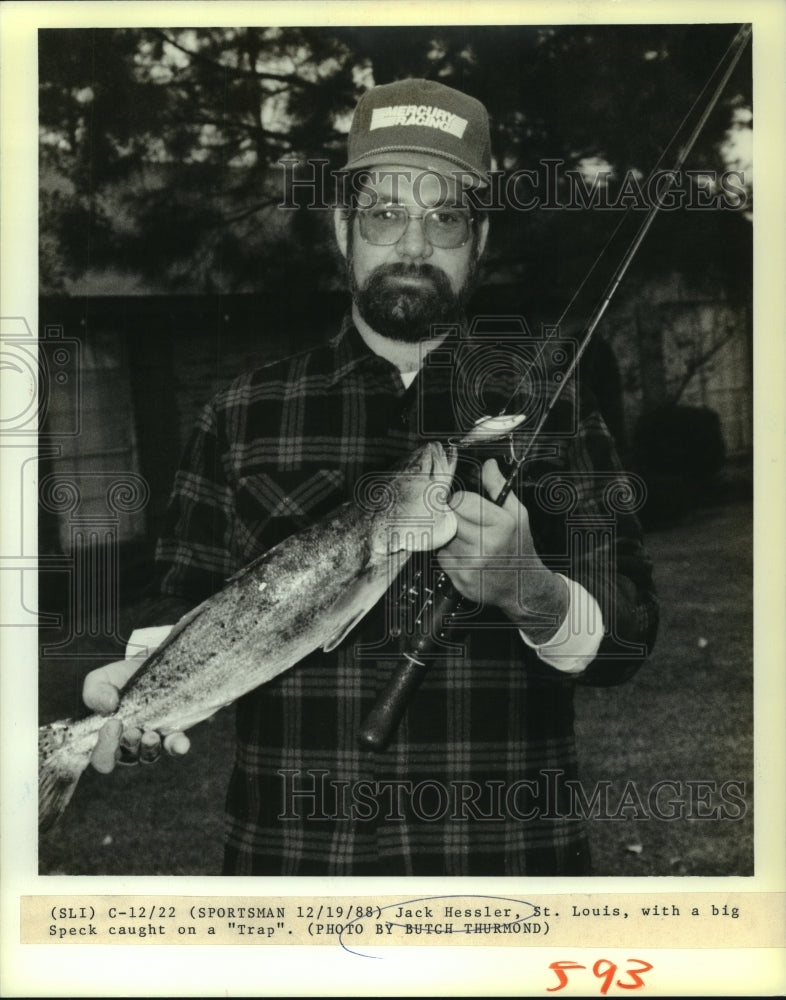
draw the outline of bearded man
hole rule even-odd
[[[590,873],[586,835],[569,793],[578,778],[573,729],[573,692],[577,682],[615,683],[631,675],[653,641],[657,616],[650,571],[635,516],[618,511],[611,533],[602,506],[603,489],[620,468],[609,433],[586,394],[567,395],[550,417],[550,447],[527,467],[502,507],[492,502],[506,480],[499,466],[506,453],[463,456],[451,505],[457,513],[458,533],[435,560],[477,612],[462,644],[437,663],[413,698],[390,748],[376,753],[359,745],[356,736],[394,664],[388,600],[398,601],[398,587],[332,652],[317,652],[237,703],[237,750],[227,797],[226,875],[582,875]],[[452,415],[460,432],[459,372],[467,327],[466,307],[489,232],[488,216],[474,207],[491,171],[488,114],[477,100],[432,81],[408,79],[369,90],[359,102],[349,134],[347,168],[354,180],[352,203],[335,209],[335,236],[347,268],[352,307],[332,339],[313,349],[240,376],[207,405],[197,423],[173,486],[168,525],[156,554],[164,572],[156,624],[169,623],[222,587],[225,579],[275,544],[350,497],[364,474],[390,469]],[[593,528],[570,555],[565,508],[538,502],[533,482],[561,473],[576,491],[571,517]],[[134,666],[124,661],[90,673],[84,698],[91,707],[109,712]],[[92,761],[99,770],[110,771],[119,752],[120,723],[106,724]],[[184,734],[173,734],[164,743],[175,754],[189,748]],[[154,644],[165,632],[135,632],[131,642]],[[143,734],[142,754],[155,755],[158,735]],[[501,402],[511,386],[499,376]],[[139,733],[126,735],[125,744],[139,744]]]

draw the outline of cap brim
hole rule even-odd
[[[463,189],[488,186],[488,178],[473,167],[421,151],[414,151],[410,149],[398,149],[388,147],[381,151],[372,151],[348,162],[343,169],[352,171],[363,168],[389,166],[398,166],[413,167],[434,172],[453,180],[458,177]]]

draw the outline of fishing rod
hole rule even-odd
[[[420,605],[415,617],[416,637],[392,672],[390,678],[359,730],[357,740],[362,749],[378,752],[387,748],[407,707],[433,662],[437,648],[457,637],[464,600],[443,570],[436,575],[433,587],[424,586],[422,568],[403,586],[402,600]],[[675,183],[677,176],[727,84],[752,34],[752,26],[748,24],[740,28],[651,172],[652,177],[705,92],[711,88],[710,97],[685,141],[678,151],[673,168],[665,174],[667,181],[650,207],[635,235],[622,256],[586,325],[576,351],[522,449],[514,458],[511,469],[494,503],[500,506],[504,504],[552,411],[578,367],[599,324],[649,230]],[[557,330],[621,226],[621,221],[567,305],[557,325]],[[529,373],[520,379],[497,416],[504,416],[516,399]],[[545,342],[530,367],[530,371],[547,346]],[[630,206],[622,221],[634,210]]]

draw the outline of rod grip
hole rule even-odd
[[[357,735],[358,743],[362,749],[375,752],[381,752],[387,748],[397,729],[411,699],[423,680],[428,669],[428,664],[409,658],[402,658],[392,672],[383,690],[379,695],[373,707],[366,717]]]
[[[421,605],[416,622],[419,632],[409,643],[358,732],[357,741],[363,749],[379,752],[387,748],[395,733],[406,709],[428,671],[436,649],[448,639],[453,626],[452,619],[459,606],[461,598],[445,573],[439,573],[433,590],[417,591]]]

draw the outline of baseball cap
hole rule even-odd
[[[487,186],[491,161],[489,119],[485,106],[473,97],[432,80],[410,78],[372,88],[362,96],[355,110],[348,138],[348,160],[344,169],[350,170],[385,163],[391,163],[431,170],[450,177],[461,170],[463,187]]]

